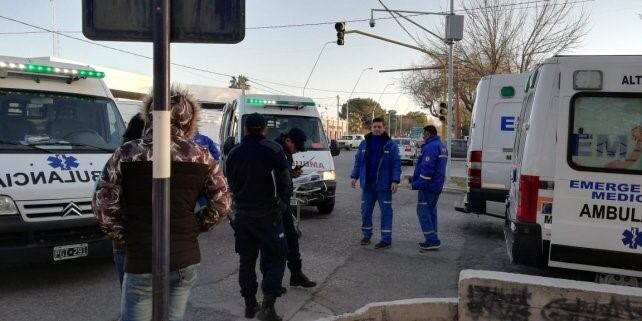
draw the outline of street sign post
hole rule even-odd
[[[170,132],[170,42],[227,43],[237,43],[243,40],[245,27],[245,0],[82,0],[83,33],[88,39],[111,41],[134,41],[153,42],[153,147],[152,223],[153,321],[164,321],[168,320],[169,284],[169,241],[171,157],[170,148],[171,141]]]

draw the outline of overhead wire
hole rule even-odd
[[[57,31],[38,26],[27,22],[1,15],[0,18],[40,30],[40,32],[32,31],[19,32],[18,34],[39,33],[53,33],[68,38],[104,48],[146,59],[153,60],[152,57],[131,51],[110,46],[78,37],[69,35],[69,33],[81,33],[76,31]],[[279,90],[273,88],[262,83],[291,88],[302,89],[304,86],[288,84],[256,78],[248,76],[251,82],[273,91],[290,95],[289,93]],[[472,10],[480,10],[493,8],[510,7],[514,7],[524,5],[528,5],[546,2],[552,2],[552,0],[532,0],[522,2],[490,6],[456,10],[456,12],[464,12]],[[319,22],[317,23],[312,23],[250,27],[245,29],[273,29],[333,24],[336,22]],[[233,77],[233,75],[200,68],[178,63],[170,63],[174,66],[224,77]],[[338,93],[351,93],[348,91],[342,90],[315,88],[308,87],[306,89],[314,91]],[[589,2],[593,2],[596,0],[579,0],[566,3],[570,5]],[[369,19],[352,19],[345,22],[360,22],[369,21]],[[362,94],[381,94],[376,92],[359,91],[353,93]],[[373,20],[386,20],[396,18],[393,14],[393,17],[388,17],[376,18]],[[404,17],[422,16],[427,14],[411,14]],[[563,3],[554,3],[551,5],[560,5]],[[1,34],[14,34],[9,32],[0,33]],[[386,95],[391,94],[400,94],[399,93],[386,93]]]

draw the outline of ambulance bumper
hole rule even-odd
[[[465,206],[467,211],[472,213],[481,214],[486,214],[486,202],[488,201],[504,203],[508,195],[508,191],[503,189],[474,188],[469,188],[467,192]]]
[[[535,223],[525,223],[517,221],[507,220],[504,228],[504,232],[507,251],[509,257],[512,263],[524,265],[541,267],[546,265],[547,259],[544,254],[548,252],[548,242],[543,242],[542,237],[542,233],[540,225]]]
[[[0,216],[0,263],[53,262],[54,247],[82,244],[87,244],[87,255],[82,258],[101,257],[107,257],[112,255],[111,241],[99,228],[96,219],[92,217],[72,220],[66,220],[31,223],[25,223],[19,215],[12,215],[8,216]]]

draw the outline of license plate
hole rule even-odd
[[[58,246],[53,248],[53,260],[58,261],[72,259],[82,257],[86,257],[88,254],[88,244],[85,243],[81,244],[77,244],[62,246]]]

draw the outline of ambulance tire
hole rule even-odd
[[[334,198],[330,198],[325,202],[320,205],[317,206],[317,208],[320,214],[329,214],[333,211],[335,204],[335,200]]]

